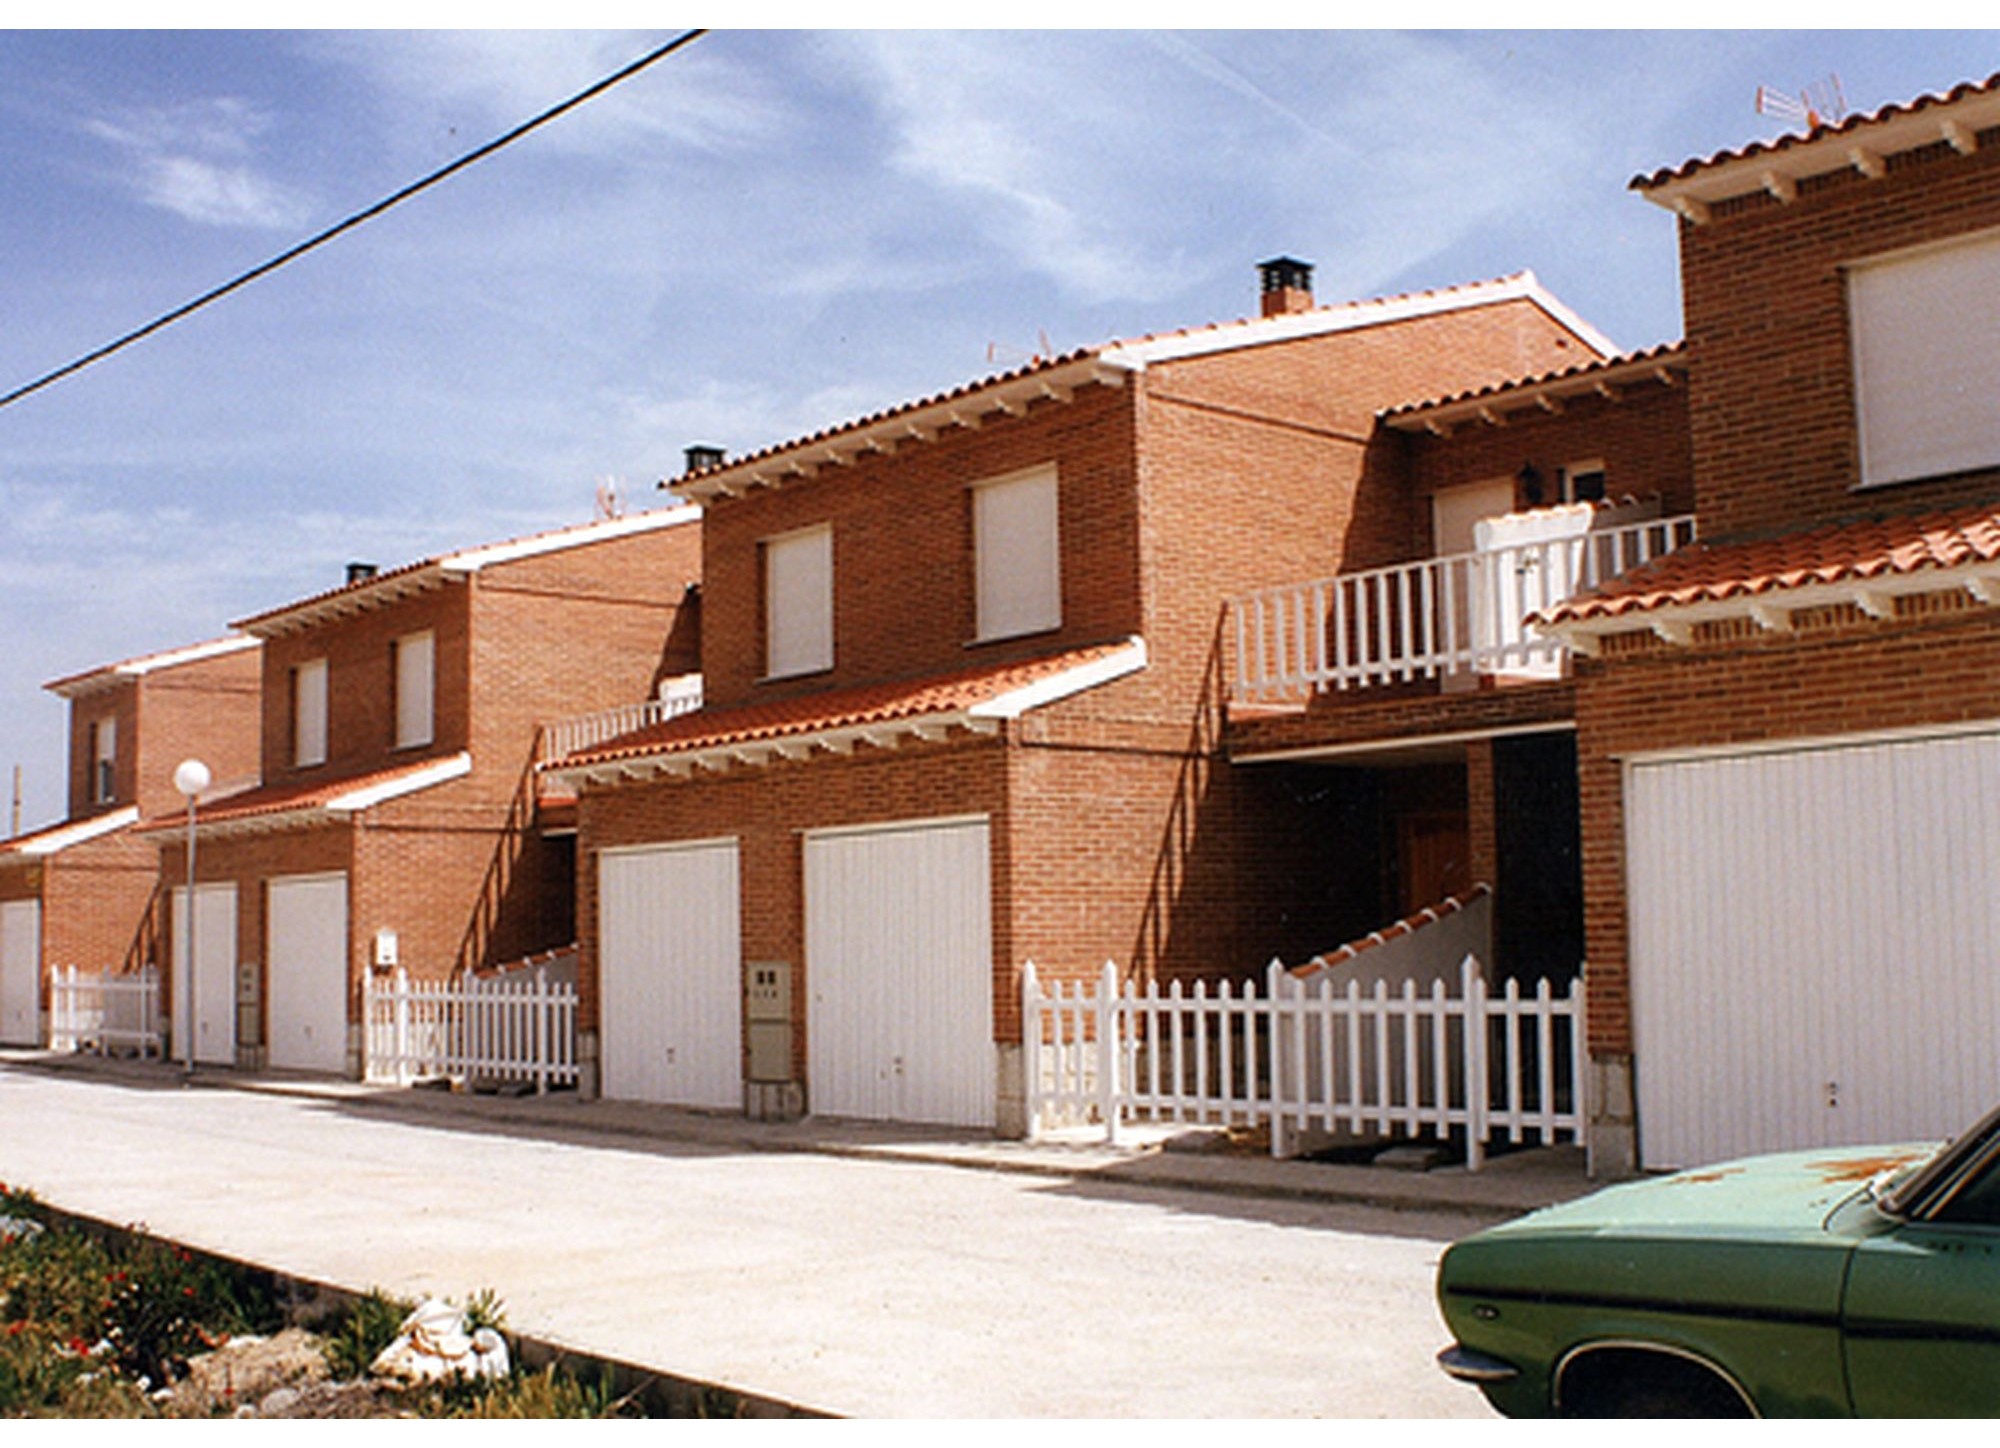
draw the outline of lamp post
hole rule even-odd
[[[178,996],[182,982],[176,981],[177,998],[184,999],[186,1028],[181,1052],[185,1071],[191,1074],[194,1069],[194,1038],[197,1027],[195,991],[196,963],[196,797],[211,784],[211,771],[200,759],[188,758],[177,765],[173,774],[174,786],[187,800],[185,923],[185,996]]]

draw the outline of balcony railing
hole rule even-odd
[[[547,762],[599,745],[619,737],[701,708],[703,697],[698,681],[692,685],[674,690],[665,697],[651,699],[557,721],[544,727],[542,735],[541,760]]]
[[[1246,701],[1291,701],[1319,692],[1383,686],[1422,679],[1475,679],[1481,676],[1559,678],[1567,650],[1527,625],[1529,616],[1693,540],[1694,518],[1682,515],[1341,575],[1324,580],[1266,590],[1231,601],[1236,658],[1235,698]]]

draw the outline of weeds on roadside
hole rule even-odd
[[[329,1369],[336,1379],[349,1380],[363,1378],[381,1352],[394,1340],[415,1305],[392,1298],[375,1287],[330,1323],[322,1323],[317,1328]]]

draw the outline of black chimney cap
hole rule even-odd
[[[1258,263],[1262,292],[1269,292],[1288,289],[1308,291],[1312,289],[1313,263],[1286,256],[1281,256]]]
[[[352,561],[346,564],[346,580],[349,585],[367,581],[376,577],[379,571],[378,565],[367,562]]]
[[[722,466],[726,458],[726,449],[715,445],[697,444],[688,446],[684,449],[685,469],[686,474],[694,474]]]

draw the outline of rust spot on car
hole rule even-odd
[[[1720,1181],[1732,1175],[1740,1173],[1743,1168],[1730,1168],[1680,1174],[1668,1179],[1667,1184],[1705,1184]]]
[[[1832,1160],[1807,1164],[1807,1169],[1820,1173],[1825,1183],[1865,1182],[1882,1173],[1905,1165],[1920,1158],[1925,1153],[1913,1151],[1866,1157]]]

